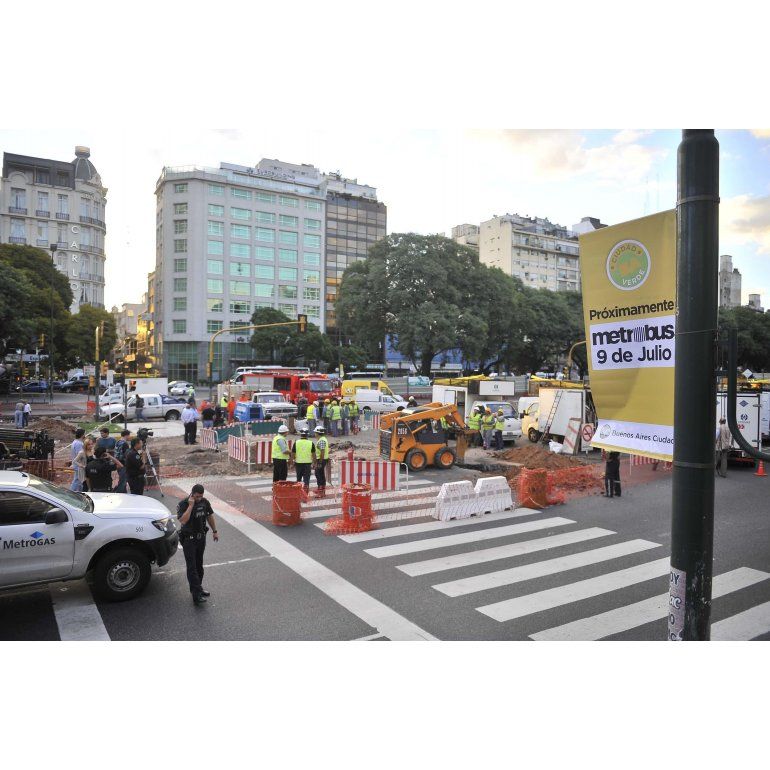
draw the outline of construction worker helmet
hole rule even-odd
[[[491,409],[488,407],[485,408],[485,413],[490,414],[491,414]]]
[[[315,433],[320,434],[325,434],[325,430],[323,427],[319,426],[315,428]]]
[[[325,404],[329,404],[330,402],[330,400],[329,399],[325,399],[324,402]]]
[[[498,409],[497,412],[498,415],[503,415],[503,411],[502,409]]]
[[[280,434],[284,434],[289,433],[289,428],[285,425],[280,425],[278,429],[278,433]]]

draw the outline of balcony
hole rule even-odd
[[[37,240],[36,238],[36,245],[39,246],[46,247],[46,249],[49,245],[49,243],[48,239],[42,239],[38,238]]]
[[[39,217],[44,218],[49,218],[50,216],[50,211],[36,210],[35,216]]]
[[[9,214],[27,215],[28,211],[27,208],[14,206],[9,206]]]
[[[80,215],[79,220],[82,224],[89,224],[97,226],[103,229],[107,229],[106,228],[104,221],[94,218],[88,216],[84,216]]]
[[[27,241],[26,237],[16,236],[10,236],[9,239],[9,243],[16,244],[21,244],[23,245],[27,243]]]
[[[67,213],[57,212],[55,216],[57,220],[69,220],[71,216]]]
[[[57,248],[60,249],[66,249],[69,247],[69,243],[65,241],[59,241],[57,244]]]

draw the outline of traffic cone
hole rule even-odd
[[[755,473],[754,475],[760,477],[766,477],[769,475],[765,473],[764,466],[764,462],[760,459],[758,469]]]

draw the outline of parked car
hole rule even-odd
[[[144,590],[151,578],[151,563],[163,567],[178,551],[178,531],[175,518],[162,503],[148,496],[105,493],[77,493],[21,471],[0,471],[0,497],[3,501],[1,534],[3,567],[0,571],[0,589],[92,577],[94,589],[98,596],[109,601],[121,601],[133,598]]]
[[[79,391],[84,392],[88,390],[89,386],[89,377],[86,375],[77,375],[62,383],[61,391],[66,393]]]
[[[171,383],[169,383],[168,391],[170,395],[175,396],[181,396],[186,395],[190,387],[195,387],[192,383],[185,381],[174,381]]]
[[[162,394],[142,394],[143,406],[142,420],[157,419],[164,419],[168,421],[180,419],[184,403],[180,400],[164,401]],[[101,408],[101,414],[116,422],[124,421],[124,404],[112,404]],[[129,397],[126,405],[128,422],[136,419],[136,395]]]
[[[22,385],[22,392],[43,393],[48,392],[48,382],[45,380],[38,380],[36,381],[32,380],[27,382]]]

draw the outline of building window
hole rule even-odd
[[[274,262],[274,249],[270,247],[257,246],[255,250],[255,258],[257,259]]]
[[[174,239],[174,253],[187,253],[187,239]]]
[[[290,215],[281,214],[279,217],[279,222],[280,226],[285,227],[298,227],[298,217]]]
[[[305,200],[305,206],[306,210],[313,211],[321,211],[321,202],[312,200]]]
[[[249,220],[251,217],[251,211],[247,209],[235,207],[230,207],[230,216],[235,219],[245,220]]]
[[[22,188],[11,188],[11,206],[15,208],[26,208],[26,190]]]
[[[208,191],[209,195],[216,196],[224,196],[224,189],[225,189],[223,185],[208,183]]]
[[[310,287],[305,287],[303,290],[303,299],[306,300],[316,301],[320,301],[320,288]]]
[[[212,294],[224,294],[224,285],[223,280],[219,279],[207,279],[207,293]]]
[[[36,236],[38,245],[48,245],[48,221],[37,221],[37,225],[36,228],[37,232]]]
[[[269,298],[274,297],[274,286],[271,284],[254,283],[254,293],[256,297]]]
[[[303,260],[306,265],[315,266],[320,266],[320,253],[308,252],[303,252]]]
[[[297,208],[298,206],[298,199],[289,196],[279,195],[280,205],[288,207],[292,207]]]
[[[305,218],[304,223],[305,229],[316,230],[321,230],[321,220],[315,219]]]
[[[212,255],[224,255],[224,241],[217,241],[209,240],[207,243],[207,254]]]
[[[187,272],[187,258],[174,258],[174,272]]]
[[[297,312],[297,306],[292,304],[279,304],[278,309],[286,315],[292,318]]]
[[[230,237],[232,238],[251,239],[251,227],[246,225],[232,224],[230,226]]]
[[[213,299],[209,298],[207,301],[207,311],[211,313],[223,313],[223,301],[220,299]]]
[[[321,239],[320,235],[304,234],[303,237],[303,245],[308,248],[321,248]]]
[[[284,281],[296,282],[297,278],[298,272],[296,268],[291,268],[279,267],[279,280]]]
[[[230,313],[237,314],[248,314],[250,311],[250,304],[248,301],[236,300],[230,302]]]
[[[296,250],[286,249],[279,249],[279,262],[293,264],[297,264],[297,256],[298,252]]]
[[[231,196],[235,198],[246,200],[251,200],[252,196],[251,191],[239,188],[231,188]]]
[[[246,281],[230,281],[230,294],[246,295],[250,295],[250,283]]]
[[[173,319],[173,334],[183,334],[187,331],[185,319]]]
[[[65,194],[57,194],[57,205],[58,203],[57,213],[64,215],[69,215],[69,196]]]
[[[284,299],[296,299],[298,294],[296,285],[280,285],[279,288],[279,298]]]
[[[266,202],[271,204],[275,204],[276,200],[276,194],[259,191],[255,191],[255,199],[262,202]]]
[[[206,325],[206,330],[208,334],[213,334],[222,330],[223,326],[223,321],[219,320],[207,320]]]
[[[37,210],[40,212],[50,212],[49,203],[49,193],[47,192],[38,191],[37,196]]]
[[[240,277],[250,277],[251,274],[250,269],[251,268],[250,263],[246,262],[230,262],[230,275]]]
[[[266,242],[271,242],[271,243],[275,241],[275,230],[257,227],[256,230],[256,240]]]
[[[184,215],[188,213],[188,203],[174,203],[174,215]]]
[[[320,306],[306,305],[304,308],[304,313],[310,318],[320,318]]]
[[[269,301],[255,301],[254,304],[254,308],[255,310],[261,308],[271,308],[273,307],[273,303]]]
[[[35,169],[35,184],[50,184],[50,174],[49,170],[45,169]]]
[[[250,258],[250,252],[251,248],[249,244],[232,243],[231,241],[230,246],[230,257],[241,257]]]
[[[174,220],[174,234],[183,234],[187,233],[187,220]]]
[[[275,219],[276,217],[274,213],[270,212],[257,211],[255,214],[256,221],[260,223],[267,224],[275,224]]]
[[[174,185],[174,193],[186,193],[188,189],[188,184],[186,183],[177,183],[175,184]]]
[[[320,271],[310,270],[303,270],[303,279],[305,283],[320,283]]]
[[[220,236],[224,236],[224,224],[223,222],[208,220],[208,235]]]
[[[275,276],[275,270],[273,265],[260,265],[258,264],[254,266],[254,274],[255,278],[261,279],[265,279],[274,280]]]
[[[173,292],[187,292],[187,278],[173,278]]]
[[[224,262],[221,260],[207,259],[207,272],[210,274],[223,275],[224,271]]]
[[[296,232],[284,231],[279,231],[279,242],[284,244],[293,245],[297,245],[298,241],[298,235]]]
[[[224,206],[215,204],[208,204],[208,215],[215,217],[224,217]]]
[[[187,312],[187,297],[173,297],[173,310],[176,312]]]

